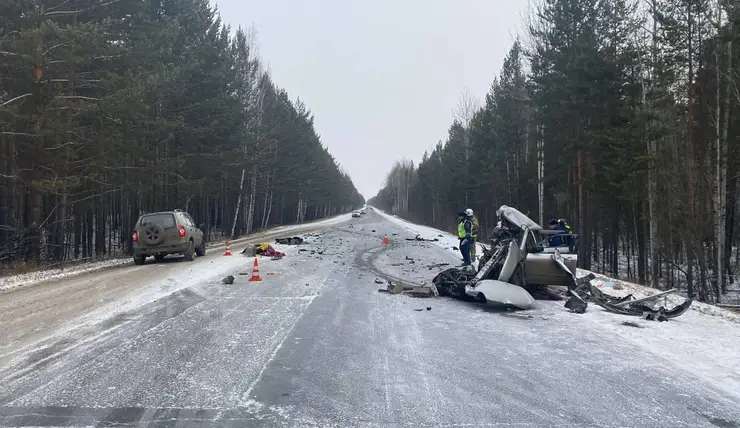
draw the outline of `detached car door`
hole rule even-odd
[[[527,249],[533,252],[528,252],[525,265],[526,280],[528,284],[539,285],[553,285],[568,286],[573,282],[572,277],[562,269],[552,258],[552,253],[547,253],[537,244],[541,241],[538,233],[534,231],[527,231],[528,235]],[[566,260],[566,265],[570,268],[575,269],[575,263],[571,261]]]

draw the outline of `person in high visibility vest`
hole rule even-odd
[[[465,212],[470,219],[472,224],[471,233],[470,254],[472,262],[476,260],[477,246],[477,238],[479,226],[479,222],[472,209],[468,208]]]
[[[460,250],[463,257],[463,266],[472,266],[470,251],[470,247],[472,239],[472,222],[470,218],[467,214],[467,212],[462,212],[458,214],[459,218],[458,227],[458,237],[460,240]]]

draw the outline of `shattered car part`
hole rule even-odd
[[[686,312],[690,307],[694,300],[693,296],[688,297],[680,304],[671,309],[667,309],[662,306],[656,309],[642,303],[645,302],[654,301],[677,290],[674,289],[651,296],[635,300],[631,294],[621,298],[610,296],[604,293],[596,287],[591,285],[589,290],[590,294],[586,297],[609,312],[625,315],[645,317],[645,319],[663,321],[680,316]]]
[[[437,242],[440,240],[437,238],[423,238],[419,235],[418,234],[413,238],[404,238],[408,241],[414,241],[433,242]],[[395,234],[393,235],[398,235],[396,234]]]
[[[571,289],[569,289],[568,292],[572,297],[566,301],[564,307],[575,313],[585,313],[587,307],[587,303],[578,293]]]
[[[299,245],[303,243],[304,242],[303,238],[299,237],[290,237],[286,238],[278,238],[274,241],[279,244],[290,245]]]
[[[520,286],[498,280],[486,279],[475,283],[475,286],[466,286],[465,289],[467,295],[482,303],[494,303],[513,306],[519,309],[531,309],[535,304],[535,300],[525,289]]]

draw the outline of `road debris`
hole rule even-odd
[[[435,269],[433,268],[438,268],[446,266],[449,266],[449,263],[438,263],[430,265],[429,265],[426,267],[430,270]]]
[[[658,299],[678,290],[672,289],[639,299],[635,299],[631,294],[623,297],[616,297],[605,293],[597,287],[589,282],[580,285],[574,290],[570,290],[572,297],[566,304],[580,300],[584,302],[591,301],[609,312],[625,315],[638,316],[647,320],[666,321],[684,314],[690,307],[694,299],[693,295],[688,297],[680,304],[671,309],[667,309],[663,306],[655,307]]]
[[[437,242],[440,240],[437,238],[423,238],[419,235],[418,234],[413,238],[406,238],[407,241],[414,241],[433,242]]]
[[[275,241],[276,243],[286,245],[300,245],[304,243],[304,239],[300,237],[289,237],[287,238],[276,238]]]
[[[631,321],[625,321],[621,323],[621,325],[633,327],[638,328],[645,328],[639,324],[636,323]]]
[[[234,283],[235,277],[232,275],[230,275],[222,279],[222,283],[225,284],[230,285]]]
[[[421,297],[423,298],[435,296],[434,295],[431,287],[418,286],[413,288],[413,289],[406,292],[405,293],[412,297]]]
[[[284,257],[285,253],[275,250],[270,244],[266,243],[256,244],[253,246],[248,246],[240,253],[249,257],[253,257],[257,255],[260,255],[268,257],[273,257],[273,260],[278,260],[274,257],[280,258]]]

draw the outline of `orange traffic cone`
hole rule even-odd
[[[253,272],[252,277],[248,280],[251,281],[262,281],[262,279],[259,274],[258,260],[255,256],[253,267]]]
[[[384,235],[383,242],[382,240],[383,245],[387,245],[389,244],[389,240],[387,236],[387,235],[388,234]]]
[[[230,243],[228,240],[226,243],[226,249],[224,253],[224,256],[232,256],[232,253],[230,249]]]

